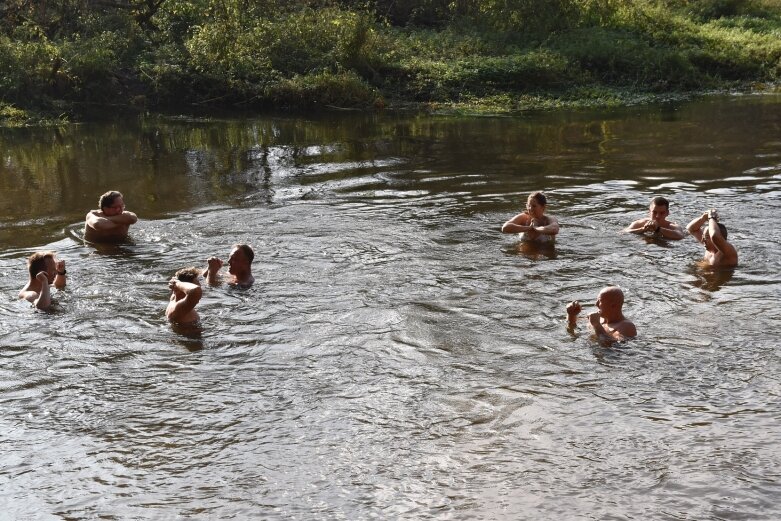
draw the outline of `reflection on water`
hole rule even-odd
[[[719,290],[733,278],[736,268],[714,268],[703,261],[699,261],[691,268],[689,272],[695,279],[690,283],[695,287],[711,292],[715,292]]]
[[[618,111],[526,115],[515,118],[436,118],[391,114],[214,120],[157,118],[49,129],[0,129],[0,403],[4,412],[0,498],[10,518],[252,518],[291,519],[572,518],[575,511],[592,518],[778,519],[779,397],[777,342],[781,232],[772,219],[781,209],[781,104],[779,98],[731,98]],[[671,199],[671,219],[683,223],[712,206],[727,220],[742,265],[726,272],[701,270],[702,248],[695,240],[648,241],[620,231],[645,213],[655,194]],[[180,266],[205,266],[210,255],[225,256],[235,242],[249,242],[256,251],[253,288],[204,287],[197,330],[182,331],[165,320],[169,278]],[[595,345],[583,323],[574,337],[565,330],[565,304],[576,299],[589,304],[607,284],[619,284],[626,294],[625,314],[639,327],[638,339],[610,347]],[[67,263],[69,279],[54,313],[36,313],[15,298],[25,279],[24,258],[37,249],[54,249]],[[90,245],[81,238],[84,215],[107,189],[118,189],[140,219],[123,245]],[[562,227],[554,248],[521,242],[498,229],[540,187]]]
[[[543,243],[532,241],[525,241],[521,240],[514,244],[506,250],[509,253],[520,254],[531,260],[549,259],[550,260],[556,259],[556,253],[555,242],[547,242]]]

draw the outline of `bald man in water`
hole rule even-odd
[[[588,314],[588,321],[598,338],[613,341],[621,341],[635,337],[637,333],[635,325],[623,315],[622,309],[624,301],[623,291],[617,286],[607,286],[600,291],[596,304],[598,311]],[[568,326],[571,330],[575,328],[577,318],[582,309],[581,303],[574,301],[566,306]]]

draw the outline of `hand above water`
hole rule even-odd
[[[220,270],[223,266],[223,262],[220,258],[214,257],[209,257],[207,261],[208,268],[210,272],[216,272]]]

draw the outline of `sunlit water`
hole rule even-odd
[[[781,367],[778,348],[781,312],[781,98],[719,98],[695,103],[611,112],[466,119],[389,115],[333,115],[302,119],[213,120],[159,119],[52,129],[0,130],[0,447],[0,515],[13,519],[261,518],[266,519],[778,519],[781,515]],[[164,318],[168,280],[176,270],[218,254],[225,260],[234,242],[254,245],[256,284],[248,291],[222,286],[205,289],[199,331],[174,331]],[[651,242],[618,231],[643,215],[654,194],[672,199],[671,218],[684,224],[710,207],[717,207],[741,256],[737,271],[713,274],[696,267],[703,250],[694,240]],[[640,337],[622,346],[600,346],[583,326],[575,337],[564,326],[564,304],[575,298],[590,304],[606,284],[620,284],[627,294],[626,314],[636,322]],[[38,249],[54,249],[67,262],[68,284],[51,313],[35,312],[15,298],[26,277],[23,258]],[[108,188],[123,191],[128,208],[140,215],[128,244],[96,248],[81,241],[82,218]],[[535,189],[544,189],[562,228],[554,249],[532,249],[498,230]]]

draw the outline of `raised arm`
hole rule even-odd
[[[703,237],[702,228],[703,224],[708,220],[708,216],[709,212],[704,212],[701,216],[694,219],[687,225],[687,230],[698,242],[702,242],[702,235]]]
[[[33,301],[33,305],[38,309],[43,310],[47,310],[51,305],[51,294],[48,279],[45,272],[41,272],[36,275],[36,278],[40,284],[41,288],[38,294],[38,298]]]
[[[726,239],[722,233],[718,223],[718,216],[715,210],[708,211],[708,232],[713,245],[718,251],[717,260],[720,265],[728,266],[737,264],[737,251]]]
[[[174,278],[169,283],[169,288],[173,289],[176,288],[185,294],[184,298],[175,302],[174,306],[167,314],[169,319],[173,321],[179,321],[187,316],[193,310],[200,300],[202,296],[202,289],[200,285],[181,281]]]
[[[223,261],[216,257],[210,257],[207,261],[207,267],[202,273],[202,275],[206,280],[208,284],[213,285],[219,284],[219,271],[223,265]]]
[[[56,275],[53,283],[55,287],[59,290],[63,289],[66,285],[66,277],[65,260],[58,260],[56,264]]]
[[[515,216],[504,223],[501,229],[502,233],[522,233],[530,230],[532,226],[529,226],[531,219],[528,213],[524,212]]]
[[[582,309],[582,307],[579,301],[573,301],[568,304],[566,308],[568,329],[573,330],[576,326],[577,318]]]

